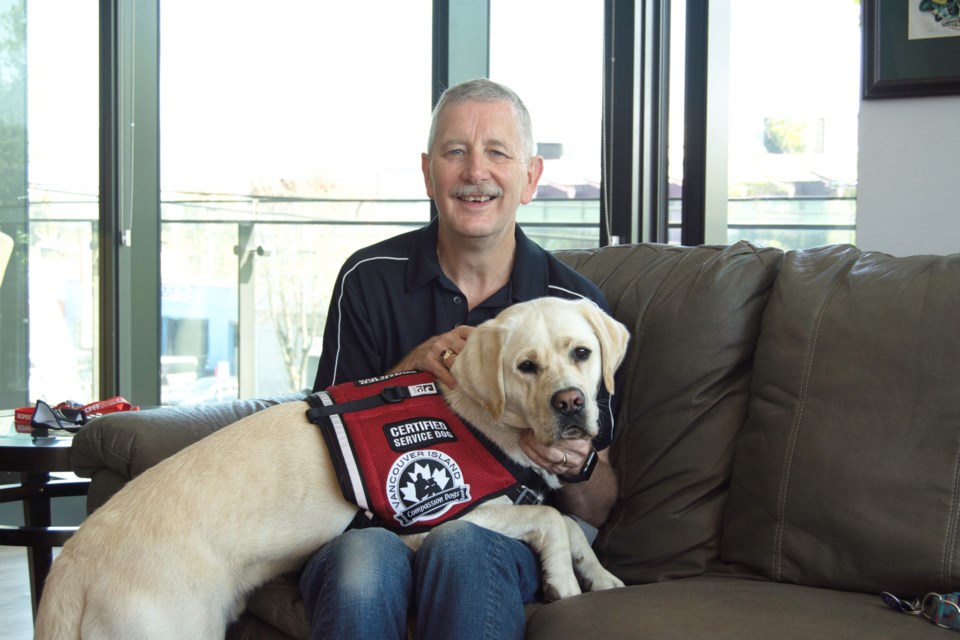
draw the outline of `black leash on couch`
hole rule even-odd
[[[937,626],[951,630],[960,631],[960,592],[954,592],[946,594],[931,592],[921,599],[915,599],[911,601],[904,600],[888,592],[882,592],[881,597],[888,607],[894,610],[905,614],[917,616],[921,615]]]

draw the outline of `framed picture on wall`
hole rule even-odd
[[[960,0],[862,0],[863,24],[863,99],[869,99],[960,94]]]

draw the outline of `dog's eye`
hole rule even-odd
[[[526,360],[521,362],[517,365],[517,369],[521,372],[531,374],[537,373],[538,367],[535,363],[529,360]]]
[[[572,354],[574,361],[581,362],[587,360],[590,356],[592,352],[589,348],[583,347],[578,347],[574,349]]]

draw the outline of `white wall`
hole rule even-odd
[[[862,101],[860,110],[857,215],[857,246],[864,250],[876,250],[896,255],[960,253],[960,97],[908,98]]]

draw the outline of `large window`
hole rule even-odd
[[[801,6],[755,0],[737,0],[731,3],[730,26],[728,168],[728,240],[749,239],[761,244],[792,249],[854,240],[857,173],[857,120],[859,105],[860,48],[859,2],[855,0],[809,0]]]
[[[518,218],[531,237],[549,249],[595,247],[599,242],[600,143],[603,67],[603,0],[490,0],[490,78],[515,89],[530,110],[539,154],[545,158],[545,167],[535,201],[519,210]]]
[[[305,2],[237,3],[230,0],[161,0],[161,43],[162,337],[161,368],[166,371],[195,367],[188,375],[163,376],[160,399],[167,403],[270,394],[312,386],[325,317],[337,270],[354,249],[426,222],[430,214],[420,169],[420,153],[425,149],[430,114],[431,0],[411,2]]]
[[[710,20],[708,68],[702,70],[709,85],[706,149],[707,183],[707,227],[719,227],[722,232],[706,239],[711,242],[733,242],[745,238],[763,245],[792,249],[841,242],[854,242],[855,231],[860,55],[859,0],[813,0],[803,3],[771,3],[764,0],[735,0],[710,6],[710,15],[688,14],[686,0],[671,0],[670,216],[670,241],[679,243],[684,145],[684,65],[690,44],[686,42],[686,20]],[[712,194],[710,180],[718,170],[727,174]],[[719,113],[726,118],[710,118]]]
[[[618,152],[607,171],[627,179],[608,180],[606,222],[625,241],[680,238],[681,219],[706,218],[704,242],[750,240],[787,249],[854,240],[860,3],[856,0],[811,0],[805,3],[599,0],[491,0],[477,3],[440,0],[240,3],[223,0],[0,0],[0,261],[12,247],[0,293],[0,412],[41,400],[89,402],[117,392],[142,405],[263,396],[311,385],[335,274],[346,257],[359,247],[426,223],[429,213],[418,157],[425,148],[432,96],[449,83],[485,74],[514,88],[528,104],[545,170],[537,198],[518,215],[530,235],[549,249],[599,245],[602,109],[615,94],[619,118],[609,133]],[[616,69],[636,85],[604,83],[603,63],[616,50]],[[659,67],[660,37],[669,37],[669,67]],[[701,107],[708,117],[698,130],[685,106]],[[668,191],[669,235],[659,224]],[[669,76],[669,101],[655,90]],[[656,111],[670,104],[666,124]],[[708,90],[698,96],[697,72]]]
[[[0,410],[26,406],[39,397],[54,403],[65,400],[89,402],[97,397],[96,366],[98,347],[97,305],[98,133],[98,12],[96,0],[0,0],[0,230],[9,240],[12,250],[0,288]]]

